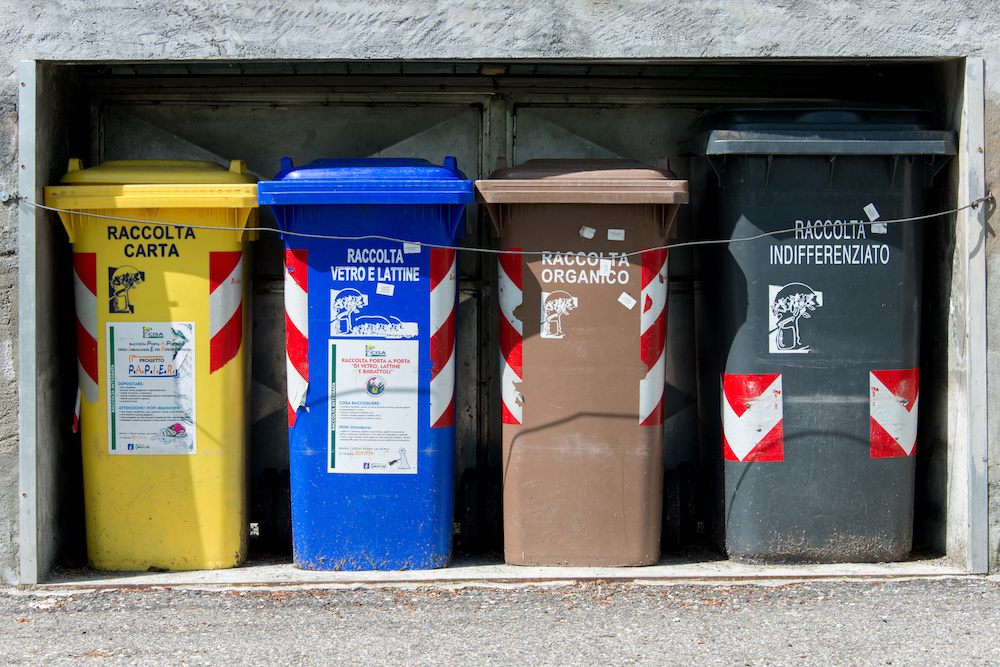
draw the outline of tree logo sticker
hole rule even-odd
[[[109,313],[116,314],[134,314],[134,307],[130,298],[130,291],[145,280],[144,272],[130,266],[108,267],[109,281]]]
[[[803,283],[794,282],[783,286],[769,285],[770,306],[769,311],[769,353],[808,353],[812,351],[809,344],[808,327],[803,331],[802,320],[811,318],[811,312],[824,305],[823,293]]]
[[[577,298],[562,290],[552,292],[542,292],[542,310],[541,314],[542,320],[540,334],[541,338],[549,338],[560,339],[564,337],[562,322],[562,316],[578,307],[579,303]]]
[[[370,307],[375,307],[369,295],[354,288],[339,289],[330,290],[330,335],[334,337],[359,337],[397,339],[415,338],[418,334],[417,322],[405,322],[392,315],[381,316],[376,314],[360,315],[361,311]]]

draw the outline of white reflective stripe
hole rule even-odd
[[[640,332],[644,333],[652,326],[663,312],[667,302],[667,263],[666,260],[655,278],[642,290],[640,300],[641,315]],[[647,295],[651,300],[651,307],[646,311],[646,301]]]
[[[780,374],[769,387],[757,397],[752,400],[750,405],[741,417],[736,415],[722,389],[721,394],[723,431],[730,448],[741,462],[783,419],[783,411],[781,394],[782,388],[782,379]]]
[[[448,273],[442,280],[430,293],[430,322],[432,334],[438,331],[445,323],[451,315],[455,306],[455,297],[457,285],[456,266],[454,260]]]
[[[906,408],[907,399],[895,395],[882,383],[874,373],[870,373],[871,400],[870,415],[900,446],[909,455],[913,453],[916,442],[918,419],[918,413],[919,393],[910,410]]]
[[[665,354],[662,350],[656,362],[643,379],[640,380],[639,403],[639,419],[640,423],[646,420],[661,402],[664,393],[665,375]]]
[[[454,351],[444,367],[430,382],[430,424],[435,424],[441,417],[452,403],[455,390],[455,356]]]
[[[74,292],[76,308],[76,315],[81,324],[90,336],[96,340],[97,320],[97,298],[84,284],[74,270]]]
[[[515,308],[521,305],[523,298],[522,292],[516,285],[507,275],[500,264],[498,279],[499,303],[501,312],[517,332],[519,334],[523,335],[523,326],[521,321],[515,317],[513,312]]]
[[[85,371],[82,365],[78,363],[78,370],[79,388],[82,392],[88,404],[92,404],[98,402],[98,386]]]
[[[305,405],[308,386],[307,380],[302,378],[286,354],[286,376],[287,388],[288,402],[293,411]]]
[[[223,282],[219,284],[209,297],[209,337],[214,338],[230,321],[237,311],[242,301],[243,260],[241,255],[240,260]]]
[[[501,372],[501,394],[503,403],[519,424],[523,423],[522,414],[522,407],[520,404],[521,395],[517,388],[515,383],[519,384],[521,381],[516,372],[504,360]]]
[[[294,325],[303,336],[308,338],[308,293],[300,287],[298,283],[293,279],[286,269],[285,273],[284,288],[285,311],[288,317]]]

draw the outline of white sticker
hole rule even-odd
[[[636,305],[637,301],[635,299],[625,292],[622,292],[618,299],[620,303],[630,310]]]
[[[606,258],[600,258],[599,263],[599,275],[604,276],[610,275],[612,273],[614,262],[612,259]]]
[[[421,252],[421,248],[420,244],[416,243],[403,243],[403,250],[404,254],[418,254]]]
[[[888,225],[885,223],[872,223],[870,227],[873,234],[888,234]]]
[[[386,283],[378,283],[376,289],[376,294],[384,296],[393,296],[394,292],[394,284]]]
[[[596,234],[596,229],[585,225],[580,227],[579,233],[581,237],[588,239],[593,239]]]
[[[879,219],[880,215],[875,206],[874,203],[870,203],[864,207],[864,211],[868,217],[870,221],[874,222],[874,221]]]
[[[625,229],[609,229],[608,232],[607,237],[609,241],[625,241]]]

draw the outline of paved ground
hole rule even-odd
[[[538,583],[406,583],[261,586],[153,586],[97,587],[52,586],[28,590],[0,589],[0,664],[213,665],[622,665],[1000,665],[1000,579],[946,576],[896,580],[807,580],[794,583],[682,583],[599,580]]]

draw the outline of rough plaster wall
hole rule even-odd
[[[17,347],[17,299],[18,285],[17,264],[16,207],[0,205],[0,394],[3,398],[0,402],[0,582],[16,581],[18,574],[18,452]],[[17,109],[16,62],[4,63],[11,73],[0,91],[0,189],[14,190],[17,182]]]
[[[463,0],[398,0],[375,2],[222,0],[210,5],[200,1],[140,2],[133,0],[0,0],[0,94],[0,188],[16,185],[16,135],[17,63],[22,60],[276,59],[366,59],[645,58],[981,56],[986,60],[988,185],[998,184],[1000,76],[989,76],[1000,71],[1000,25],[993,15],[993,3],[941,0],[883,1],[807,0],[692,0],[681,4],[651,0],[512,0],[486,3]],[[0,402],[0,582],[16,579],[17,537],[16,283],[16,217],[12,207],[0,209],[0,384],[6,400]],[[993,568],[997,566],[1000,475],[992,473],[991,538]],[[989,285],[1000,281],[995,237],[990,240]],[[1000,414],[990,413],[990,443],[998,442]],[[997,360],[1000,349],[991,335],[990,360]],[[991,470],[997,470],[998,452],[991,448]],[[990,381],[991,397],[1000,387],[993,374]]]

